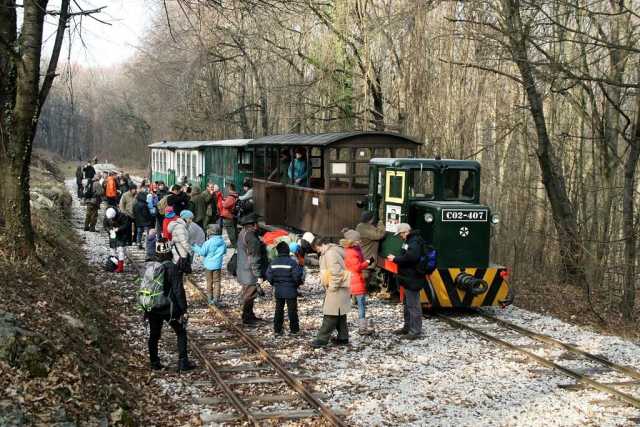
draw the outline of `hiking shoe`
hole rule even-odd
[[[184,359],[180,359],[178,363],[178,371],[190,371],[196,368],[197,366],[192,362],[188,359],[186,358]]]
[[[160,370],[164,369],[164,367],[159,360],[157,360],[150,363],[150,368],[153,370]]]
[[[334,345],[340,346],[344,346],[349,344],[349,340],[347,339],[340,339],[336,337],[332,337],[331,340]]]
[[[278,336],[282,336],[283,335],[283,331],[281,330],[279,331],[274,331],[274,335]]]
[[[394,335],[404,335],[408,334],[409,331],[406,329],[403,328],[396,330],[392,332]]]
[[[322,348],[326,347],[328,343],[327,342],[323,342],[316,339],[317,340],[313,340],[310,345],[313,348]]]
[[[253,328],[258,326],[257,322],[256,322],[252,320],[246,320],[248,321],[243,321],[242,324],[243,327]]]
[[[406,340],[415,340],[421,338],[421,336],[420,334],[408,333],[403,335],[399,338]]]

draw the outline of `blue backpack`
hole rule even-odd
[[[418,263],[416,267],[416,271],[423,275],[431,274],[435,270],[436,266],[436,262],[437,254],[435,249],[431,245],[425,244],[422,247],[421,254]]]

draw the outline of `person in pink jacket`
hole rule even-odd
[[[367,321],[366,316],[366,301],[367,289],[363,274],[363,271],[368,268],[373,261],[364,259],[360,245],[360,234],[354,230],[347,230],[344,234],[344,238],[340,242],[345,252],[344,260],[346,269],[350,274],[350,280],[351,294],[356,300],[358,308],[359,318],[359,333],[362,335],[368,335],[374,332],[372,323]]]

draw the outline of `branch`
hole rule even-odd
[[[477,64],[460,62],[450,61],[440,58],[437,59],[444,63],[461,66],[465,68],[472,68],[490,72],[506,77],[520,84],[520,85],[524,85],[524,82],[519,78],[511,74],[491,68],[482,66]]]
[[[41,111],[51,88],[56,75],[56,70],[59,58],[63,40],[69,18],[70,6],[70,0],[62,0],[61,2],[58,25],[54,45],[48,67],[38,98],[38,110]]]

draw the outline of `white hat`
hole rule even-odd
[[[397,235],[404,232],[409,232],[411,231],[411,227],[409,224],[405,223],[401,223],[396,226],[396,230],[395,235]]]
[[[112,219],[116,217],[116,210],[113,208],[108,208],[106,211],[106,218],[108,219]]]
[[[303,240],[310,244],[314,241],[315,237],[311,232],[305,232],[302,237],[302,241]]]

